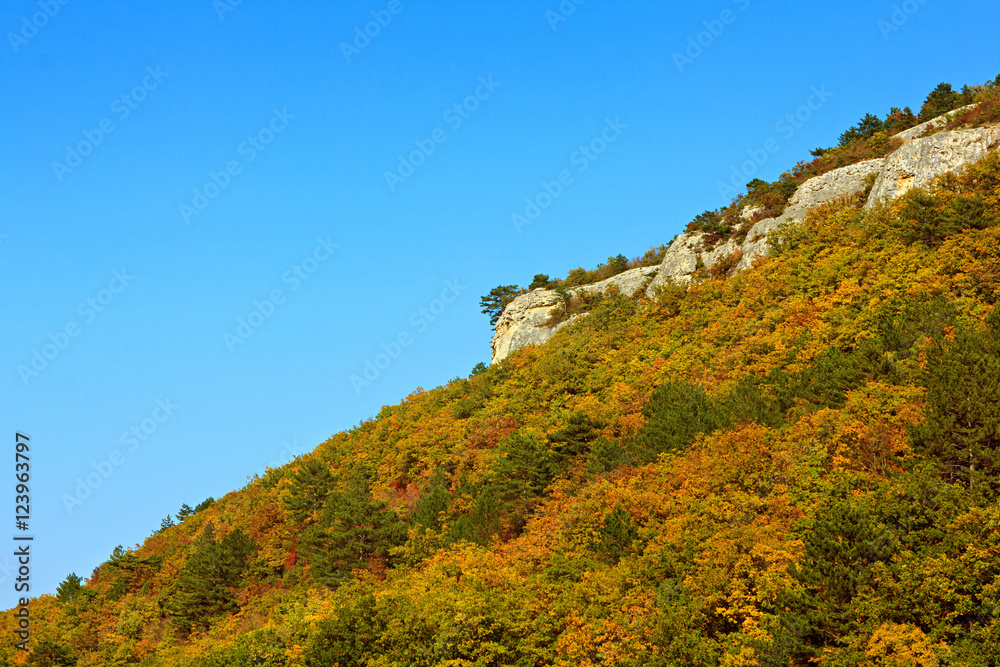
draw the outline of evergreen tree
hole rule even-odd
[[[60,583],[57,588],[57,599],[63,602],[69,602],[78,595],[82,588],[82,578],[74,573],[70,573],[63,582]]]
[[[954,91],[949,83],[940,83],[927,97],[924,102],[919,113],[919,119],[921,122],[929,120],[944,114],[959,106],[961,97],[958,92]]]
[[[841,147],[860,139],[866,139],[885,129],[883,121],[877,116],[866,112],[864,117],[854,126],[840,135],[839,142]]]
[[[30,666],[47,667],[74,667],[78,663],[77,659],[67,648],[48,639],[41,639],[34,647],[29,655],[25,664]]]
[[[186,504],[182,504],[180,509],[176,515],[177,519],[182,522],[188,517],[194,514],[196,511]]]
[[[346,488],[330,493],[316,523],[305,530],[302,539],[302,553],[310,564],[310,572],[319,581],[328,585],[337,585],[349,576],[352,570],[370,566],[383,567],[390,565],[390,550],[406,541],[406,527],[395,512],[388,510],[386,504],[373,499],[367,482],[359,478],[349,482]]]
[[[491,327],[495,326],[505,307],[519,295],[524,291],[516,285],[501,285],[494,288],[485,296],[481,297],[480,304],[482,308],[482,313],[487,314],[490,318],[490,323]]]
[[[531,515],[554,476],[552,465],[552,454],[546,444],[538,441],[529,434],[519,431],[504,440],[496,447],[497,458],[492,471],[489,491],[495,498],[486,498],[480,503],[483,507],[497,505],[497,514],[501,512],[510,518],[518,531],[526,518]]]
[[[611,271],[612,275],[616,275],[625,271],[628,269],[628,258],[621,253],[616,256],[608,258],[606,265]]]
[[[702,387],[679,381],[668,380],[653,391],[649,400],[643,408],[643,415],[646,420],[637,438],[636,443],[640,457],[651,459],[660,453],[680,450],[690,445],[699,433],[709,433],[721,425],[719,415]]]
[[[438,470],[431,479],[428,485],[424,490],[412,515],[412,519],[415,524],[434,530],[440,530],[441,526],[440,514],[448,509],[450,499],[443,471]]]
[[[548,440],[552,450],[552,460],[555,467],[554,473],[558,474],[564,470],[572,460],[579,456],[590,453],[591,444],[600,436],[601,424],[592,421],[585,415],[581,413],[574,413],[569,416],[566,426],[549,435]]]
[[[323,509],[333,489],[334,484],[333,477],[328,468],[323,462],[314,457],[307,460],[299,467],[292,479],[292,484],[289,497],[285,498],[285,507],[295,521],[302,523],[310,523],[314,520],[314,516]]]
[[[913,429],[914,444],[919,451],[940,461],[946,478],[965,484],[981,492],[990,492],[1000,471],[1000,307],[994,307],[984,328],[960,326],[951,340],[935,339],[928,348],[924,380],[927,391],[927,417]]]
[[[168,514],[165,518],[161,520],[160,526],[158,530],[154,531],[154,534],[158,534],[163,532],[169,528],[177,524],[175,524],[170,514]]]
[[[241,528],[232,529],[222,540],[216,540],[214,527],[210,522],[195,542],[195,550],[177,576],[177,590],[167,606],[174,616],[174,625],[183,630],[190,628],[192,624],[205,625],[212,616],[233,611],[238,607],[231,591],[240,585],[241,577],[257,547]]]
[[[616,505],[612,511],[604,519],[602,529],[598,538],[591,546],[607,562],[614,565],[631,552],[635,541],[639,540],[639,532],[633,521],[630,513],[620,505]]]
[[[194,513],[197,513],[206,509],[216,502],[213,497],[209,497],[197,505],[194,509]]]
[[[529,291],[539,288],[547,288],[555,281],[551,281],[547,274],[536,274],[528,287]]]

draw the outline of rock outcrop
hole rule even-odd
[[[550,318],[551,311],[562,303],[560,295],[552,290],[540,288],[516,297],[504,310],[496,324],[493,338],[491,363],[497,362],[516,350],[529,345],[539,345],[549,340],[557,331],[570,322],[573,318],[553,325]],[[632,297],[643,289],[657,273],[659,267],[643,267],[629,270],[599,282],[566,290],[572,295],[604,293],[614,286],[624,296]]]
[[[987,152],[1000,146],[1000,125],[942,132],[924,137],[924,133],[947,122],[960,109],[895,135],[904,144],[887,157],[868,160],[836,169],[806,181],[794,193],[780,217],[757,220],[741,242],[731,239],[710,246],[701,232],[686,232],[673,239],[659,267],[636,268],[600,282],[570,290],[574,294],[604,292],[614,284],[623,295],[634,296],[644,287],[646,296],[654,297],[657,288],[669,282],[686,283],[690,280],[700,264],[708,268],[724,261],[733,262],[735,272],[749,269],[756,260],[768,253],[767,236],[784,224],[793,224],[805,218],[809,210],[831,200],[863,192],[874,175],[874,184],[864,207],[870,208],[880,201],[900,196],[913,187],[927,187],[938,175],[956,170],[985,156]],[[543,344],[572,319],[551,327],[548,313],[560,302],[559,294],[550,290],[539,289],[518,297],[507,306],[497,323],[492,343],[492,362],[497,362],[523,346]],[[748,207],[741,214],[750,221],[760,210]]]
[[[866,208],[870,208],[880,201],[900,196],[913,187],[926,187],[939,175],[957,170],[986,156],[987,151],[1000,145],[1000,127],[990,126],[978,128],[948,131],[909,141],[887,157],[866,204]]]

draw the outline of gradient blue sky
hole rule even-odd
[[[0,296],[6,324],[0,329],[0,432],[12,452],[15,430],[32,437],[32,531],[36,538],[32,594],[51,592],[70,570],[87,577],[117,544],[136,545],[179,507],[243,487],[249,476],[377,413],[418,387],[433,388],[489,359],[491,332],[477,300],[497,284],[527,284],[536,272],[555,276],[671,240],[697,212],[723,204],[716,184],[770,138],[780,146],[755,175],[771,180],[818,146],[827,146],[865,113],[920,103],[937,82],[980,83],[1000,73],[996,35],[1000,9],[996,2],[760,2],[584,2],[552,28],[560,2],[458,2],[402,0],[378,35],[348,59],[340,47],[390,2],[241,2],[222,14],[211,0],[112,3],[54,0],[38,31],[26,27],[41,5],[4,0],[0,10]],[[574,179],[541,215],[518,232],[510,218],[565,169]],[[349,379],[403,332],[411,342],[372,383],[356,391]],[[224,338],[276,289],[284,301],[232,352]],[[436,150],[391,190],[384,174],[431,136]],[[600,136],[608,118],[625,128],[582,172],[579,148]],[[832,94],[792,133],[776,124],[808,101],[814,87]],[[102,468],[110,474],[70,513],[63,498]],[[697,57],[678,68],[674,57],[706,28],[717,30]],[[475,94],[482,78],[492,81],[459,124],[448,110]],[[19,368],[58,343],[44,369],[24,380]],[[12,581],[0,556],[0,605],[14,604]],[[85,155],[72,170],[52,167],[82,142]],[[210,201],[194,202],[214,174],[225,185]],[[9,517],[0,539],[14,532],[12,492],[0,511]],[[437,303],[447,280],[457,288],[451,303]],[[338,245],[313,262],[319,238]],[[208,204],[187,222],[180,205]],[[145,424],[144,442],[122,435]],[[101,126],[110,131],[88,151]],[[176,404],[168,417],[156,401]],[[128,285],[111,281],[124,269]],[[293,271],[314,269],[303,282]],[[437,310],[432,322],[419,309]]]

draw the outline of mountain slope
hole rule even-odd
[[[980,162],[868,210],[849,198],[813,208],[800,225],[785,228],[753,270],[731,275],[699,267],[686,287],[669,282],[651,298],[608,293],[589,304],[589,315],[566,324],[545,346],[522,349],[495,366],[431,391],[420,390],[304,456],[158,532],[135,549],[119,549],[80,586],[69,579],[58,594],[31,601],[36,664],[110,665],[713,665],[994,664],[999,651],[1000,525],[1000,155],[994,149]],[[12,647],[15,618],[6,612],[2,660],[19,665],[27,658]]]

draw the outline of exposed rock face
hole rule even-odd
[[[529,345],[539,345],[549,340],[567,321],[553,327],[548,325],[549,313],[558,303],[558,296],[553,290],[537,289],[529,293],[519,296],[507,305],[496,324],[492,344],[491,363],[496,363],[516,350]]]
[[[1000,144],[1000,127],[992,126],[970,129],[949,131],[910,141],[887,157],[866,204],[866,209],[885,199],[898,197],[913,187],[926,187],[938,176],[944,173],[958,170],[965,165],[985,157],[987,151]]]
[[[781,217],[758,220],[740,244],[731,239],[708,249],[702,232],[684,233],[675,237],[658,268],[633,269],[602,282],[571,289],[573,293],[605,292],[611,285],[616,285],[622,294],[633,297],[644,285],[646,296],[655,297],[656,288],[670,281],[685,283],[690,281],[700,261],[707,269],[724,260],[737,260],[734,271],[744,271],[768,252],[767,235],[784,224],[793,224],[803,219],[809,210],[831,200],[864,191],[868,177],[877,175],[865,207],[869,208],[879,201],[900,196],[913,187],[925,187],[941,174],[956,170],[985,156],[987,152],[1000,146],[1000,125],[939,133],[926,137],[920,137],[930,126],[939,126],[962,108],[894,136],[907,142],[888,157],[869,160],[834,170],[808,180],[799,187],[788,203]],[[493,339],[492,362],[497,362],[523,346],[544,343],[569,321],[551,327],[547,325],[548,313],[559,302],[558,295],[550,290],[535,290],[519,297],[509,304],[498,321]],[[751,220],[760,210],[749,206],[740,213],[746,219]]]
[[[805,217],[809,209],[835,198],[851,195],[864,189],[866,180],[870,175],[878,173],[883,167],[886,158],[876,158],[839,168],[808,180],[799,187],[788,202],[782,217],[800,219]]]
[[[575,318],[564,321],[552,327],[549,323],[549,312],[562,302],[556,291],[539,288],[515,298],[504,310],[497,322],[493,338],[491,363],[495,363],[516,350],[529,345],[539,345],[549,340],[560,329]],[[638,293],[658,271],[658,267],[643,267],[629,270],[599,282],[566,290],[572,295],[604,293],[614,285],[622,295],[630,297]]]

